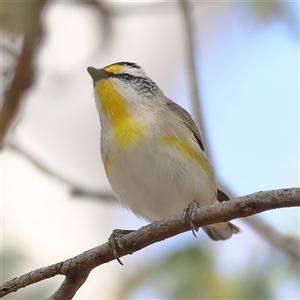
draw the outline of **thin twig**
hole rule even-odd
[[[72,298],[87,278],[92,269],[102,264],[106,263],[115,259],[107,243],[106,243],[67,260],[53,265],[32,271],[17,278],[8,281],[0,287],[0,297],[2,297],[16,291],[21,288],[57,275],[66,275],[65,280],[57,291],[47,299],[56,300],[68,300]],[[254,194],[244,196],[231,201],[227,201],[210,206],[198,209],[193,222],[196,227],[200,227],[216,223],[229,221],[238,218],[242,218],[268,210],[279,208],[300,206],[300,188],[284,189],[254,193]],[[160,221],[152,223],[137,230],[122,237],[123,249],[117,249],[120,257],[136,252],[150,245],[181,233],[190,230],[190,224],[188,220],[183,223],[181,214]],[[300,262],[300,255],[297,251],[298,247],[295,248],[291,256],[295,261]]]

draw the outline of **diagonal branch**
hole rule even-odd
[[[109,248],[108,244],[105,243],[67,260],[53,265],[32,271],[17,278],[8,281],[0,287],[0,297],[7,295],[29,285],[57,275],[66,275],[65,280],[56,292],[47,299],[51,300],[56,300],[61,299],[65,300],[72,299],[78,290],[85,281],[92,269],[102,264],[106,263],[115,259]],[[300,188],[294,188],[292,189],[283,189],[270,191],[260,192],[240,197],[235,200],[224,202],[198,209],[193,222],[196,227],[200,227],[215,223],[228,221],[238,218],[242,218],[262,212],[267,210],[279,208],[300,206]],[[182,215],[176,215],[164,220],[158,221],[143,227],[123,237],[122,240],[123,248],[118,250],[120,257],[136,252],[150,245],[176,235],[190,230],[189,221],[182,223]],[[299,241],[293,245],[295,248],[292,257],[295,261],[300,262],[299,245]]]

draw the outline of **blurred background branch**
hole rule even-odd
[[[284,253],[288,255],[296,261],[300,262],[300,239],[296,237],[292,237],[281,233],[269,225],[258,216],[256,215],[243,219],[244,222],[252,226],[258,234],[262,236],[262,238],[266,240],[275,247],[282,251]],[[300,191],[297,192],[300,193]]]
[[[22,156],[35,166],[38,169],[44,173],[50,176],[64,184],[69,188],[69,192],[71,196],[78,197],[82,197],[94,199],[98,201],[110,201],[118,202],[112,191],[106,191],[108,192],[98,190],[94,190],[90,188],[86,187],[81,183],[77,182],[73,182],[67,175],[60,174],[49,165],[45,162],[40,159],[37,155],[35,155],[23,146],[22,146],[15,141],[10,141],[6,143],[6,148],[12,150]]]
[[[200,81],[197,77],[195,55],[195,43],[193,40],[193,31],[191,11],[191,5],[192,3],[182,0],[181,5],[182,13],[184,21],[185,34],[186,38],[186,50],[187,80],[189,88],[190,98],[192,104],[194,119],[203,132],[204,138],[206,135],[205,129],[202,121],[203,119],[203,114],[201,108],[201,103],[200,90],[199,92]],[[255,229],[255,231],[271,244],[293,258],[299,259],[300,240],[298,239],[287,236],[280,233],[270,226],[258,216],[247,218],[243,220],[245,222]],[[258,5],[259,12],[265,15],[266,13],[266,3],[262,3],[262,6]],[[230,190],[226,186],[225,190],[231,200],[236,198]],[[205,145],[206,153],[210,153],[206,143]]]
[[[185,59],[186,63],[186,69],[188,88],[189,86],[190,101],[192,105],[193,117],[194,120],[199,127],[202,132],[205,133],[205,129],[203,120],[203,116],[201,106],[202,100],[200,96],[200,81],[197,76],[196,67],[195,55],[196,49],[195,43],[193,37],[193,21],[190,15],[190,5],[192,4],[187,1],[181,0],[180,2],[181,6],[183,21],[184,34],[185,42],[185,49],[186,55]],[[204,133],[203,140],[207,154],[208,152],[207,145]],[[199,57],[199,49],[197,52]]]
[[[113,18],[115,14],[113,10],[108,8],[108,7],[105,2],[94,0],[82,0],[76,3],[79,4],[83,4],[92,7],[96,12],[98,16],[99,24],[99,29],[101,30],[102,36],[102,42],[100,47],[98,48],[105,48],[109,43],[113,34],[112,25],[112,18]]]
[[[22,51],[18,59],[17,66],[15,70],[13,80],[10,86],[5,93],[5,97],[0,114],[0,147],[3,148],[3,140],[19,109],[22,97],[25,91],[31,86],[34,81],[34,71],[33,62],[35,53],[43,35],[41,15],[43,9],[47,2],[47,0],[32,2],[24,2],[20,3],[14,2],[3,2],[2,5],[1,15],[2,19],[2,26],[1,30],[21,32],[23,35],[23,42]],[[14,15],[17,11],[18,16]]]

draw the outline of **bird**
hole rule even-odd
[[[227,200],[228,196],[217,188],[215,172],[206,154],[201,131],[186,110],[168,98],[164,94],[154,81],[147,76],[145,71],[136,63],[123,61],[111,64],[103,68],[88,67],[88,71],[93,81],[95,100],[100,119],[101,129],[100,147],[102,159],[106,175],[114,193],[123,206],[133,212],[136,216],[149,222],[157,221],[184,212],[186,214],[193,210]],[[230,239],[233,234],[241,232],[240,228],[230,222],[223,222],[202,227],[206,234],[214,241]],[[117,251],[113,251],[117,257]]]

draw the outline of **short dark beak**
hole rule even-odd
[[[92,77],[94,82],[96,82],[102,79],[108,79],[109,77],[108,73],[105,70],[101,69],[97,69],[93,67],[88,67],[87,70],[91,77]]]

